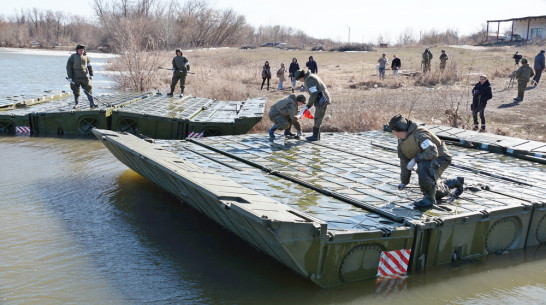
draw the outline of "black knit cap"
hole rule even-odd
[[[389,126],[391,130],[400,132],[401,131],[406,131],[408,130],[410,121],[403,117],[403,116],[399,114],[390,119]]]

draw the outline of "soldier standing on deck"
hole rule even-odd
[[[441,50],[441,54],[439,58],[440,60],[440,69],[442,73],[445,69],[448,58],[448,57],[445,52],[445,50]]]
[[[460,177],[444,181],[439,179],[444,171],[451,163],[452,158],[448,151],[446,144],[433,133],[400,115],[396,115],[389,121],[389,127],[398,139],[398,155],[400,159],[401,175],[401,182],[398,186],[398,190],[403,190],[410,181],[411,173],[417,164],[417,171],[420,189],[426,197],[413,203],[417,208],[427,208],[436,203],[436,200],[449,195],[451,189],[456,188],[455,196],[460,195],[463,191],[464,178]]]
[[[190,64],[187,58],[182,53],[181,49],[176,49],[176,55],[172,61],[172,67],[173,75],[171,85],[171,91],[166,95],[172,96],[174,92],[177,82],[180,81],[180,85],[181,91],[180,97],[182,97],[184,93],[185,85],[185,81],[187,74],[190,70]]]
[[[315,107],[313,135],[306,138],[309,141],[315,141],[320,140],[320,128],[328,106],[332,101],[331,97],[324,82],[317,75],[310,72],[305,73],[302,69],[294,73],[294,77],[298,80],[304,82],[304,86],[309,94],[309,99],[306,108],[309,109],[313,106]]]
[[[90,58],[86,54],[85,45],[77,45],[76,52],[69,57],[66,67],[68,79],[75,98],[75,104],[74,109],[79,108],[80,85],[82,87],[90,103],[90,108],[94,108],[99,107],[94,102],[92,94],[92,86],[89,80],[91,80],[93,76],[93,70]],[[89,77],[86,75],[89,74]]]

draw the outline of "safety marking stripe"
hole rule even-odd
[[[403,250],[388,251],[384,251],[381,253],[377,276],[380,277],[381,276],[402,275],[406,274],[410,255],[412,249],[401,249]]]
[[[199,132],[201,133],[195,132],[192,131],[187,134],[187,138],[203,138],[204,132],[205,131]]]
[[[16,135],[21,135],[25,136],[30,135],[31,131],[30,127],[24,126],[16,126]]]

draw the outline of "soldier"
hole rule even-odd
[[[294,72],[294,77],[298,80],[304,82],[304,86],[309,94],[309,99],[305,108],[309,109],[313,106],[315,107],[313,135],[306,138],[309,141],[315,141],[320,140],[320,128],[328,106],[332,101],[331,97],[324,82],[315,74],[308,71],[307,73],[302,70]]]
[[[450,189],[456,188],[454,195],[459,196],[463,191],[464,178],[460,177],[444,181],[439,179],[444,171],[451,163],[451,157],[444,142],[431,132],[425,128],[420,126],[400,115],[396,115],[389,121],[389,127],[398,139],[398,155],[400,159],[401,175],[400,173],[401,182],[398,186],[398,190],[403,190],[410,181],[411,172],[417,164],[417,171],[420,189],[426,197],[413,203],[416,207],[421,208],[431,207],[439,199],[450,194]]]
[[[433,57],[432,53],[430,52],[428,48],[426,48],[422,55],[422,59],[423,73],[430,71],[430,63]]]
[[[172,67],[173,75],[171,85],[171,91],[166,95],[172,96],[174,92],[177,82],[180,81],[180,85],[181,91],[180,97],[183,97],[185,86],[185,81],[187,74],[190,70],[190,64],[187,58],[182,53],[181,49],[176,49],[176,55],[172,61]]]
[[[93,78],[93,70],[90,58],[86,54],[85,45],[77,45],[76,52],[69,57],[66,67],[68,79],[75,98],[75,104],[74,109],[79,108],[80,85],[82,87],[90,103],[90,108],[94,108],[99,107],[94,102],[92,94],[92,86],[89,81]],[[89,74],[89,77],[86,75]]]
[[[269,113],[269,117],[274,123],[268,131],[270,139],[268,140],[273,141],[275,137],[274,133],[276,129],[284,130],[284,135],[292,137],[298,137],[302,134],[300,125],[296,117],[298,112],[298,108],[305,104],[306,99],[304,95],[298,95],[292,94],[280,100],[271,107]],[[292,134],[290,130],[292,125],[294,125],[297,131],[297,134]]]
[[[534,72],[533,71],[530,67],[526,58],[521,59],[522,66],[516,71],[516,78],[518,81],[518,97],[514,98],[514,101],[519,102],[523,101],[524,95],[525,90],[530,79],[534,76]]]
[[[446,55],[445,50],[441,50],[441,54],[439,58],[440,60],[440,68],[441,72],[443,72],[446,66],[447,60],[448,60],[448,56]]]
[[[535,57],[534,61],[534,65],[535,75],[533,79],[534,86],[538,85],[542,72],[546,67],[545,60],[545,50],[541,50]]]

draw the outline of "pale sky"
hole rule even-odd
[[[412,29],[415,38],[419,38],[420,31],[427,32],[433,29],[443,33],[446,29],[456,30],[460,35],[476,32],[488,20],[492,20],[546,15],[546,0],[454,0],[392,0],[388,1],[348,0],[321,1],[317,0],[271,0],[267,1],[237,0],[207,0],[211,7],[218,9],[231,8],[238,13],[245,16],[249,24],[257,27],[261,25],[278,25],[289,26],[303,31],[312,37],[327,38],[343,42],[348,41],[350,36],[351,42],[376,42],[379,34],[390,39],[391,44],[397,41],[399,34],[408,28]],[[15,1],[4,1],[0,7],[0,15],[6,16],[11,15],[18,9],[38,8],[64,11],[88,17],[93,17],[92,0],[17,0]],[[509,28],[511,23],[502,23],[501,27]],[[493,30],[497,31],[495,23]],[[178,1],[183,4],[184,0]]]

